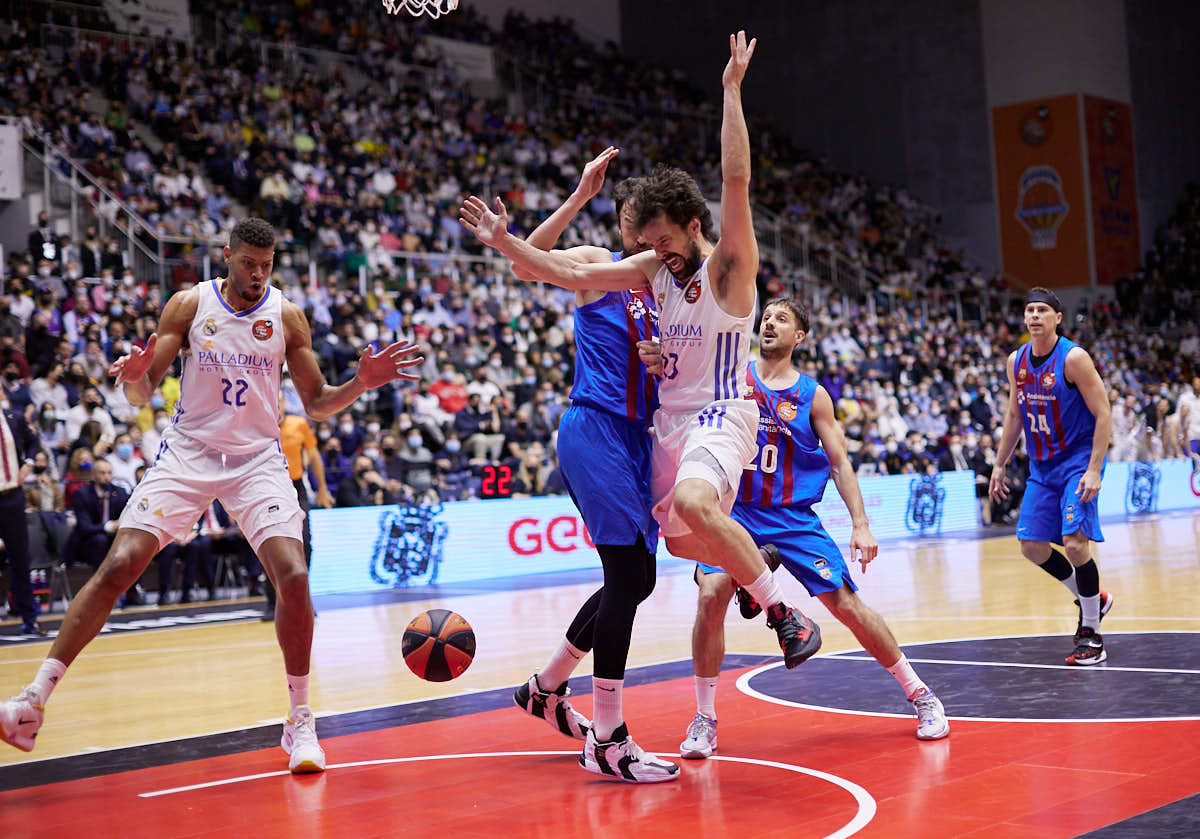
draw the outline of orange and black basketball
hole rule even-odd
[[[405,631],[402,640],[402,654],[409,668],[419,677],[428,681],[441,682],[450,680],[459,676],[468,668],[475,654],[476,642],[474,633],[468,622],[460,614],[444,609],[434,609],[420,614],[411,621]]]

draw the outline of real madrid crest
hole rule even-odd
[[[143,496],[139,501],[137,505],[137,510],[140,512],[145,512],[149,506],[149,502],[147,497]]]
[[[217,326],[214,318],[209,317],[204,320],[201,329],[203,334],[210,337],[215,335],[217,331]]]
[[[252,326],[252,334],[257,340],[264,341],[270,339],[273,333],[273,325],[271,320],[267,319],[261,319],[254,322]]]

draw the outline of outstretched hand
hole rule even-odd
[[[416,355],[420,350],[419,345],[411,344],[406,341],[398,341],[384,348],[377,353],[372,352],[372,344],[361,351],[358,361],[356,377],[370,390],[394,380],[417,381],[421,376],[404,372],[409,368],[421,365],[424,361],[424,356]]]
[[[746,35],[743,29],[734,34],[730,34],[730,58],[723,73],[722,80],[723,85],[740,85],[745,75],[756,46],[757,38],[752,38],[747,45]]]
[[[139,380],[149,372],[154,356],[154,352],[158,338],[157,333],[152,333],[144,348],[133,347],[130,353],[119,358],[111,365],[107,374],[115,378],[114,387],[119,386],[126,382],[134,382]]]
[[[576,189],[576,194],[589,201],[599,193],[604,184],[607,166],[611,159],[619,154],[619,149],[609,146],[585,166],[579,184]]]
[[[497,249],[507,233],[508,218],[506,208],[499,197],[495,198],[496,208],[494,213],[483,200],[475,196],[470,196],[461,207],[459,221],[467,229],[482,243]]]

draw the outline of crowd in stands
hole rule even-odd
[[[497,34],[466,10],[449,17],[457,37],[506,43],[510,73],[556,74],[557,85],[523,113],[473,96],[425,43],[423,25],[386,26],[375,4],[334,9],[325,2],[239,5],[229,0],[231,30],[214,46],[189,47],[169,41],[102,50],[87,42],[67,50],[61,69],[51,70],[28,28],[15,30],[4,54],[0,107],[60,148],[165,233],[221,238],[237,207],[267,216],[283,233],[274,281],[308,313],[321,370],[333,384],[349,380],[364,342],[408,339],[428,348],[420,384],[382,387],[315,430],[331,494],[339,506],[478,498],[485,465],[503,463],[512,468],[514,495],[562,493],[554,440],[574,374],[573,297],[559,290],[519,283],[489,262],[427,261],[405,271],[394,251],[480,252],[454,219],[464,191],[503,195],[520,230],[530,230],[567,197],[587,159],[610,142],[622,148],[616,175],[639,174],[664,157],[688,167],[716,195],[715,110],[676,75],[640,66],[579,38],[567,23],[509,18]],[[78,242],[57,235],[43,216],[23,253],[11,254],[0,309],[0,371],[5,399],[38,431],[41,449],[26,479],[30,508],[68,518],[77,492],[111,468],[113,486],[131,489],[140,466],[152,459],[180,390],[170,375],[147,406],[133,408],[106,375],[107,365],[150,335],[165,297],[202,280],[194,256],[185,257],[162,288],[137,276],[116,242],[88,229]],[[1012,521],[1024,476],[1023,453],[1009,473],[1019,490],[995,510],[984,496],[1007,399],[1006,356],[1023,340],[1020,307],[981,312],[969,323],[909,301],[890,311],[834,298],[814,315],[814,333],[802,356],[803,369],[830,390],[859,475],[974,470],[986,521]],[[1200,430],[1197,330],[1191,295],[1200,247],[1200,190],[1192,187],[1156,241],[1140,274],[1118,286],[1116,303],[1094,302],[1064,327],[1091,351],[1114,399],[1113,459],[1182,456]],[[977,282],[962,258],[939,243],[927,211],[901,189],[873,186],[860,177],[838,174],[775,132],[755,132],[756,199],[817,242],[837,248],[883,277],[937,285]],[[388,99],[379,89],[353,93],[341,77],[270,69],[253,45],[263,37],[343,52],[366,37],[355,66],[377,82],[398,80]],[[605,191],[572,225],[562,244],[612,242],[613,206]],[[101,116],[86,109],[88,89],[98,87],[113,104]],[[714,125],[706,148],[685,113]],[[302,410],[294,389],[284,381],[290,412]],[[651,126],[640,116],[650,107],[667,112]],[[163,147],[151,152],[141,132],[151,130]],[[315,284],[304,268],[310,257],[319,267]],[[426,68],[407,73],[397,61]]]

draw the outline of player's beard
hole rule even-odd
[[[681,257],[684,262],[682,270],[677,273],[671,270],[668,265],[668,269],[677,280],[685,280],[693,276],[699,269],[703,261],[700,249],[694,242],[689,242],[686,253],[672,254]]]
[[[792,351],[787,349],[781,344],[777,342],[770,346],[760,345],[760,356],[765,361],[776,361],[784,357],[790,357]]]

